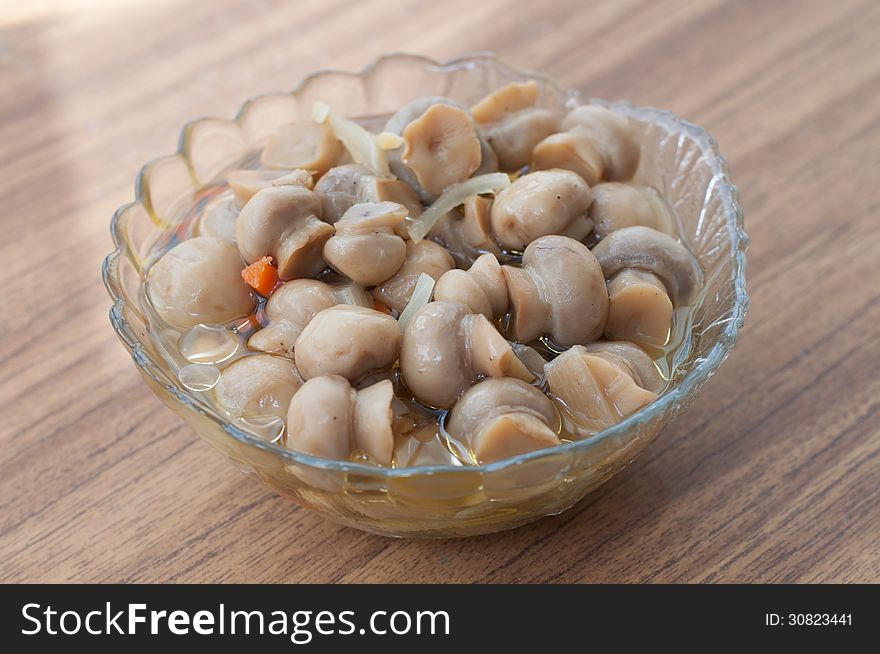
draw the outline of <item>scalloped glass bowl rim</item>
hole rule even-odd
[[[733,277],[735,301],[722,336],[705,357],[675,386],[655,401],[611,427],[589,438],[531,452],[488,464],[473,466],[436,465],[399,468],[384,468],[362,463],[317,458],[267,442],[238,428],[188,394],[185,389],[163,380],[168,377],[143,348],[125,320],[123,312],[125,301],[114,280],[115,265],[119,258],[125,255],[123,241],[118,232],[118,217],[130,204],[123,205],[113,216],[110,229],[116,249],[104,259],[102,270],[105,285],[114,302],[110,312],[111,323],[140,369],[187,408],[219,424],[224,431],[242,444],[267,451],[295,463],[325,470],[388,477],[403,477],[417,475],[491,473],[522,464],[529,461],[561,454],[569,454],[588,449],[597,443],[625,432],[638,423],[649,421],[696,391],[714,374],[733,348],[749,307],[749,299],[745,284],[746,250],[749,240],[743,226],[743,217],[736,187],[730,183],[727,164],[712,136],[702,128],[679,118],[670,112],[650,107],[637,107],[625,101],[610,102],[596,98],[586,98],[587,102],[608,106],[656,124],[668,124],[684,132],[711,154],[708,162],[721,187],[727,226],[731,231],[731,254],[734,258]],[[406,57],[440,69],[455,68],[477,61],[491,60],[494,64],[543,80],[565,94],[567,101],[583,102],[578,91],[564,88],[544,73],[513,68],[488,51],[456,58],[444,63],[423,56],[404,53],[392,53],[381,56],[357,73],[332,69],[321,70],[306,76],[290,93],[294,95],[312,79],[325,74],[365,77],[382,62],[390,58]],[[238,121],[248,104],[261,96],[256,96],[244,102],[234,120]],[[177,153],[184,157],[184,126]],[[140,169],[139,178],[150,164]]]

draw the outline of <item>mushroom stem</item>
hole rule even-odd
[[[472,386],[456,403],[450,412],[446,427],[449,434],[469,447],[479,463],[489,463],[520,454],[559,444],[557,432],[558,416],[552,403],[541,391],[518,379],[504,378],[490,378]]]
[[[506,312],[508,305],[508,292],[503,272],[495,256],[487,253],[479,257],[467,271],[457,269],[448,271],[438,280],[434,289],[435,300],[444,300],[460,302],[466,305],[475,313],[480,313],[492,321]]]
[[[596,433],[614,424],[657,398],[655,393],[640,386],[633,377],[629,368],[619,364],[617,359],[590,353],[585,347],[578,345],[563,353],[545,366],[545,375],[551,392],[561,401],[576,423],[590,433]]]
[[[657,276],[663,283],[675,307],[691,305],[702,283],[702,272],[694,256],[681,244],[670,236],[648,227],[632,226],[614,231],[596,245],[592,252],[599,262],[606,277],[610,279],[622,270],[632,268],[650,272]]]

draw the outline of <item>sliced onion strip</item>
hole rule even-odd
[[[417,218],[408,223],[407,229],[411,240],[415,242],[422,241],[441,217],[454,208],[464,203],[468,197],[480,194],[496,194],[511,184],[508,174],[500,172],[477,176],[447,187],[436,201],[432,204]]]

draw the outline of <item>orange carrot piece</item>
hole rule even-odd
[[[272,264],[272,257],[266,256],[244,268],[241,272],[242,277],[246,283],[256,290],[261,295],[265,297],[269,296],[279,281],[276,267]]]
[[[377,299],[373,298],[374,309],[386,314],[391,314],[391,309],[386,305]]]

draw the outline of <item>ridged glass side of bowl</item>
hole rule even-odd
[[[490,54],[481,54],[441,64],[419,56],[394,54],[383,57],[359,73],[321,72],[306,78],[292,93],[261,96],[245,103],[234,120],[212,118],[193,121],[183,128],[178,153],[146,164],[136,181],[136,201],[117,210],[110,227],[117,249],[104,260],[104,281],[113,299],[110,320],[149,386],[167,406],[179,414],[199,435],[228,456],[238,467],[289,499],[347,525],[387,535],[444,537],[473,535],[511,528],[567,509],[633,460],[688,403],[724,360],[734,344],[749,305],[745,287],[745,250],[747,246],[736,190],[729,182],[726,164],[711,136],[701,129],[661,110],[580,98],[576,91],[565,90],[543,74],[516,70]],[[140,308],[145,263],[152,246],[182,218],[199,189],[250,158],[278,125],[307,116],[318,99],[342,112],[378,126],[387,115],[406,102],[425,95],[448,96],[469,104],[508,81],[537,80],[542,105],[559,109],[592,101],[631,117],[644,143],[637,180],[655,186],[674,206],[706,277],[706,294],[693,316],[692,343],[671,390],[656,402],[595,437],[480,467],[438,466],[389,470],[358,464],[317,459],[272,445],[225,422],[214,410],[184,389],[165,366],[154,346]]]

